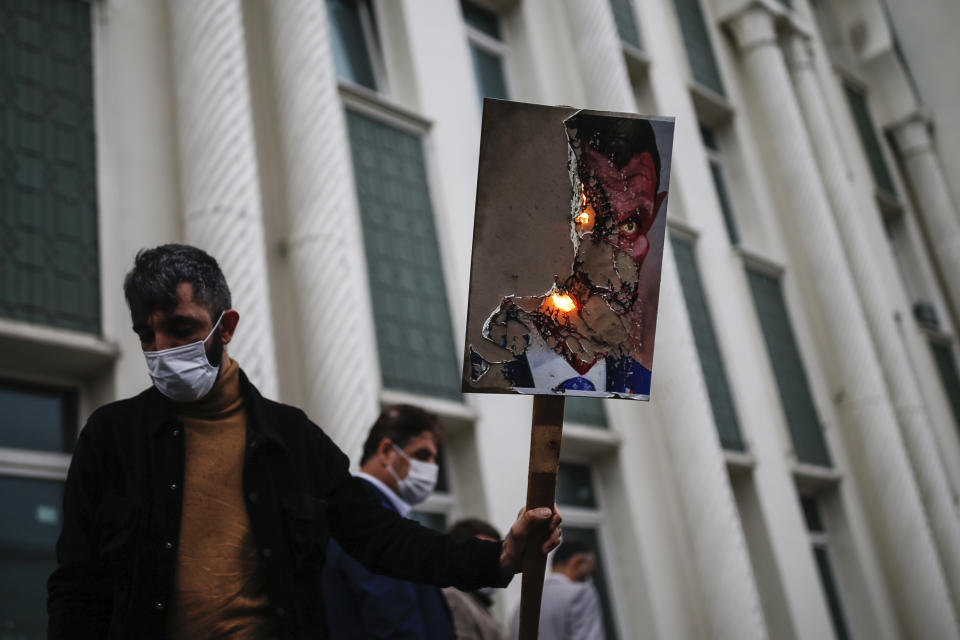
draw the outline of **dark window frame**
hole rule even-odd
[[[685,275],[678,259],[678,276],[681,282],[684,303],[689,315],[699,362],[705,379],[712,413],[722,447],[728,451],[747,453],[747,448],[741,426],[737,407],[727,373],[727,367],[712,318],[709,304],[700,275],[700,270],[696,255],[696,244],[692,241],[672,231],[669,237],[677,259],[681,250],[689,251],[692,273]],[[708,375],[704,356],[716,359],[718,367],[715,375]],[[704,322],[698,323],[698,318]]]
[[[374,259],[380,255],[379,249],[387,240],[385,234],[396,215],[396,207],[391,208],[390,216],[377,218],[384,208],[378,193],[370,194],[371,202],[378,206],[368,210],[365,202],[363,181],[358,178],[356,186],[371,307],[377,339],[377,351],[383,389],[409,393],[461,403],[463,399],[459,383],[459,369],[445,272],[434,207],[428,149],[424,139],[426,131],[400,123],[393,117],[348,101],[345,106],[355,176],[366,175],[365,168],[357,165],[358,159],[370,160],[365,148],[358,154],[354,146],[354,136],[365,133],[352,128],[359,123],[380,130],[384,135],[395,136],[389,147],[399,154],[417,153],[423,164],[417,167],[405,161],[398,177],[423,182],[423,193],[418,192],[420,203],[406,202],[415,215],[421,215],[404,228],[417,235],[432,239],[428,251],[436,255],[421,253],[405,255],[403,261],[408,270],[401,274],[392,268],[389,276],[401,278],[391,285],[419,282],[427,274],[438,274],[439,282],[430,289],[435,295],[425,300],[419,310],[443,307],[432,317],[435,321],[434,331],[426,331],[419,323],[416,328],[390,321],[391,309],[400,310],[411,307],[408,300],[403,300],[404,304],[378,306],[378,300],[389,295],[402,297],[402,290],[393,285],[388,291],[383,289],[382,272],[385,264]],[[406,345],[411,340],[421,340],[428,348],[412,352],[412,358],[403,367],[387,362],[397,354],[390,349],[399,341]],[[439,363],[448,369],[448,375],[433,380],[425,372],[436,368]],[[438,346],[445,342],[442,353],[445,364],[430,359],[430,349]],[[423,262],[435,260],[435,268],[425,270]]]
[[[467,40],[478,97],[481,103],[485,97],[500,99],[511,99],[512,95],[511,84],[506,64],[509,50],[502,26],[502,17],[499,12],[485,4],[474,0],[460,0],[461,12],[467,36]],[[496,63],[497,78],[495,84],[499,85],[491,92],[488,80],[481,72],[481,55]]]
[[[361,42],[357,43],[363,47],[364,58],[361,62],[366,68],[362,71],[370,73],[369,82],[359,79],[345,78],[337,68],[338,81],[357,85],[374,92],[387,95],[389,87],[380,40],[379,31],[375,10],[370,0],[323,0],[327,11],[328,23],[332,38],[349,38],[349,34],[341,36],[337,30],[337,24],[332,15],[331,5],[336,3],[352,5],[356,13]],[[334,46],[333,52],[336,63],[338,49]]]
[[[0,442],[0,448],[34,451],[53,454],[72,454],[78,433],[80,394],[78,389],[72,387],[42,383],[36,383],[6,378],[0,378],[0,388],[9,389],[15,392],[45,395],[55,395],[60,396],[61,406],[61,424],[60,428],[63,445],[63,449],[58,451],[44,449],[15,447],[7,447]]]
[[[692,81],[700,87],[725,99],[726,95],[723,77],[716,56],[713,40],[710,36],[710,26],[700,0],[674,0],[675,13],[681,33],[681,37]],[[696,60],[691,57],[691,50],[695,54]]]
[[[851,636],[840,590],[835,577],[835,564],[832,558],[829,535],[822,516],[818,497],[811,495],[800,495],[800,502],[820,583],[827,603],[832,625],[838,640],[849,640]]]
[[[714,186],[721,212],[728,239],[731,245],[739,247],[741,240],[735,209],[730,198],[730,192],[723,165],[724,159],[722,151],[717,141],[717,135],[714,127],[701,122],[699,126],[702,139],[704,144]]]
[[[931,351],[937,371],[939,380],[942,386],[947,402],[951,409],[956,426],[960,435],[960,363],[956,357],[956,351],[952,340],[945,337],[930,335],[929,342]]]
[[[756,315],[772,371],[782,411],[787,425],[794,454],[798,462],[825,468],[833,468],[832,459],[823,430],[823,425],[815,400],[800,345],[797,340],[790,311],[784,294],[781,274],[773,274],[761,266],[747,264],[746,273]],[[758,293],[760,285],[766,287],[772,285],[776,287],[775,297],[759,300]],[[775,321],[782,321],[781,331],[787,342],[775,341]]]

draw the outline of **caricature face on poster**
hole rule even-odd
[[[674,119],[485,100],[482,129],[468,316],[462,391],[649,399],[661,264],[666,227],[666,206]]]

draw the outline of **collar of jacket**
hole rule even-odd
[[[286,450],[288,449],[287,445],[278,433],[272,422],[268,417],[265,410],[267,402],[246,375],[242,368],[239,373],[241,391],[244,397],[244,405],[248,419],[248,428],[251,433]],[[173,403],[159,392],[155,387],[152,386],[141,394],[144,398],[146,404],[145,411],[147,429],[152,436],[158,435],[164,426],[177,422]]]

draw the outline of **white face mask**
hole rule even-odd
[[[192,343],[159,351],[144,352],[149,374],[156,388],[166,397],[176,402],[186,402],[198,400],[206,395],[213,388],[220,366],[213,366],[208,361],[204,345],[217,329],[223,316],[222,312],[211,332],[202,340]]]
[[[401,479],[390,465],[386,466],[397,481],[397,493],[404,501],[411,505],[418,504],[427,498],[433,491],[436,485],[438,476],[438,465],[410,458],[404,451],[394,444],[394,449],[409,462],[409,470],[407,476]]]

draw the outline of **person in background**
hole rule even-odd
[[[360,640],[378,638],[403,638],[431,640],[447,640],[455,637],[451,615],[441,591],[437,587],[408,580],[378,575],[367,569],[342,549],[334,540],[328,544],[327,562],[322,573],[324,600],[332,640]],[[396,405],[383,411],[371,429],[363,448],[359,478],[376,493],[382,506],[393,513],[405,517],[434,491],[438,476],[437,456],[443,433],[435,416],[420,408],[409,405]]]
[[[466,593],[454,587],[447,587],[442,590],[452,614],[457,640],[506,640],[500,624],[494,619],[490,612],[493,590],[489,588],[481,588]],[[456,540],[466,540],[472,538],[491,541],[500,540],[500,534],[491,524],[478,519],[468,518],[457,521],[447,532]]]
[[[596,556],[592,549],[582,541],[571,538],[564,540],[554,553],[551,572],[544,582],[539,628],[539,640],[605,640],[602,612],[598,593],[591,580],[596,567]],[[519,607],[514,614],[511,627],[514,640],[518,638],[519,624]]]

